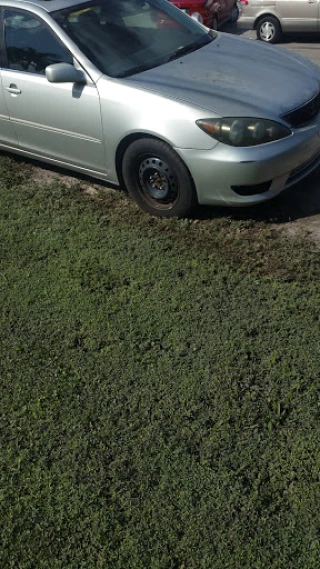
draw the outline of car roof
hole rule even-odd
[[[88,2],[88,0],[20,0],[21,4],[30,5],[35,5],[42,8],[48,12],[52,12],[66,8],[67,8]]]

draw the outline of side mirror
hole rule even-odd
[[[191,16],[191,18],[198,22],[198,23],[202,24],[203,22],[203,20],[201,14],[197,12],[193,12]]]
[[[86,79],[84,74],[81,70],[77,70],[73,65],[66,63],[56,63],[58,64],[53,64],[46,67],[45,72],[46,77],[49,82],[58,83],[65,83],[69,82],[74,83],[85,83]]]

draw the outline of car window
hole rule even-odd
[[[51,64],[61,62],[72,63],[73,59],[70,53],[57,38],[44,22],[26,12],[9,10],[5,10],[4,15],[4,24],[7,64],[9,69],[39,74],[44,74],[47,66]]]
[[[144,69],[149,69],[170,60],[178,50],[187,48],[196,49],[213,40],[210,36],[190,18],[175,8],[165,0],[93,0],[86,3],[61,10],[51,15],[88,58],[104,73],[113,77],[124,77]]]

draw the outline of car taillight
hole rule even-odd
[[[244,5],[248,5],[249,4],[249,0],[240,0],[240,4]]]

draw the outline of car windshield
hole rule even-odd
[[[203,29],[189,17],[165,0],[97,0],[55,12],[52,15],[62,28],[99,70],[112,77],[126,77],[145,70],[153,68],[199,48],[213,40],[212,36]]]

